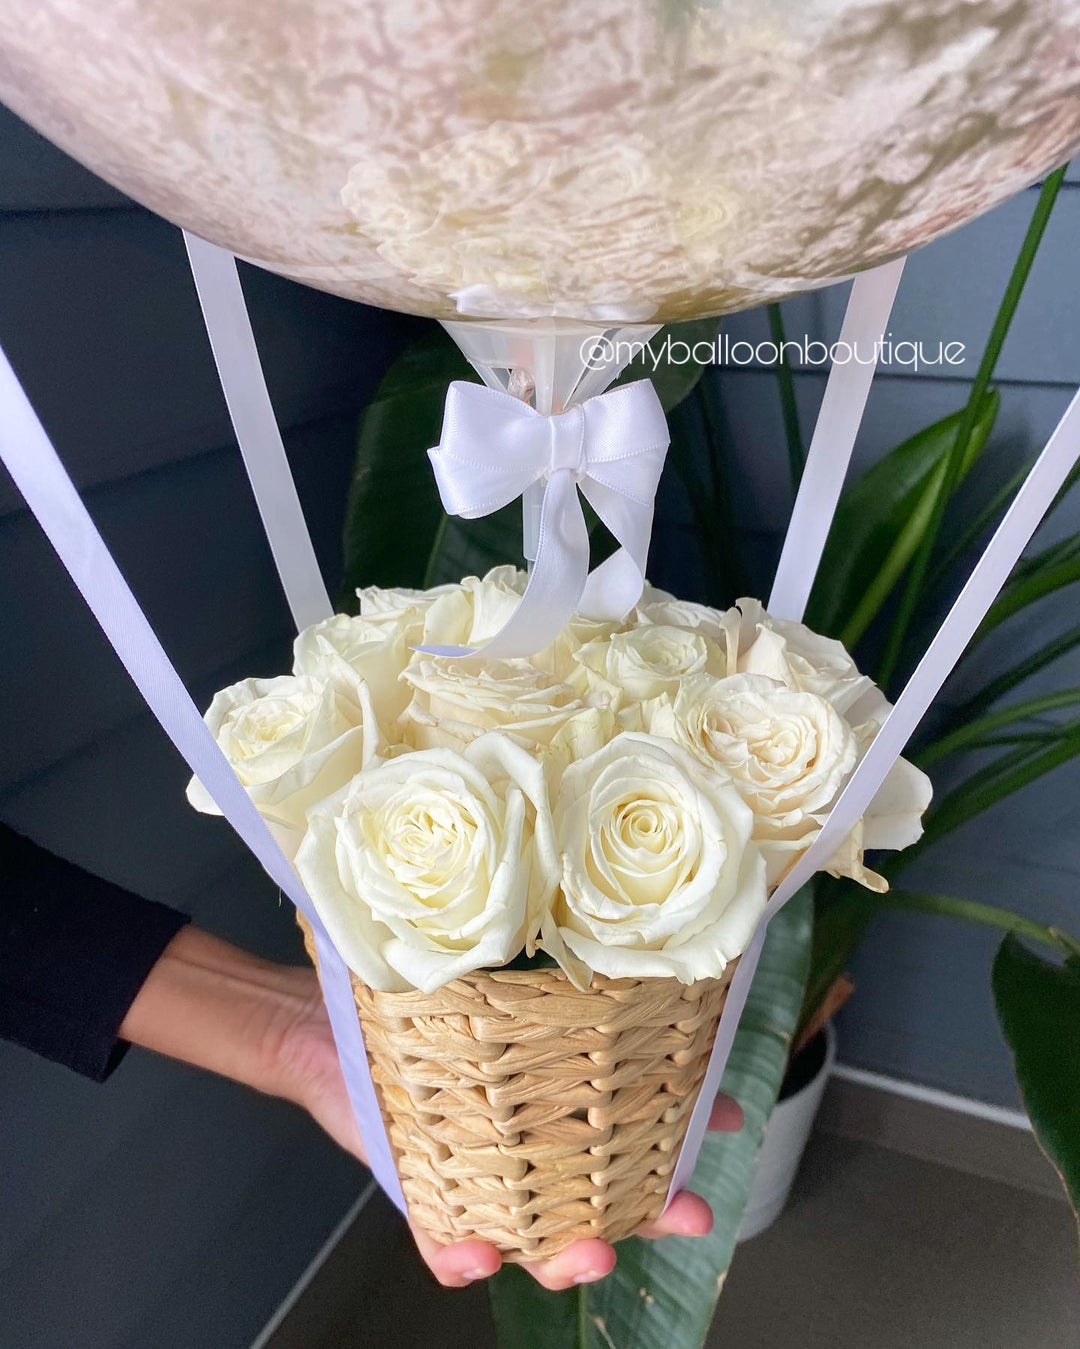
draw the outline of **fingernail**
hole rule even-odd
[[[475,1268],[469,1270],[463,1271],[461,1276],[468,1281],[473,1281],[487,1277],[487,1273],[484,1269]]]
[[[589,1283],[596,1281],[603,1277],[601,1272],[594,1270],[588,1270],[574,1277],[573,1282],[575,1285]]]

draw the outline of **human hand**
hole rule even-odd
[[[309,986],[286,1024],[277,1026],[276,1040],[271,1047],[280,1080],[277,1092],[300,1104],[335,1141],[366,1163],[367,1159],[341,1073],[331,1030],[314,971],[295,971]],[[411,1229],[419,1252],[438,1281],[445,1287],[460,1287],[496,1273],[502,1262],[498,1250],[492,1244],[474,1238],[443,1246],[416,1226]],[[541,1285],[553,1291],[602,1278],[612,1271],[616,1261],[615,1247],[599,1238],[576,1241],[550,1260],[522,1265]],[[686,1190],[677,1195],[662,1215],[637,1233],[653,1239],[666,1235],[703,1236],[711,1230],[713,1218],[706,1200]],[[719,1095],[713,1107],[709,1129],[735,1133],[743,1126],[743,1113],[738,1103],[729,1097]]]

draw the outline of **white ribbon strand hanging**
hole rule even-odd
[[[831,367],[767,608],[774,617],[801,620],[808,600],[843,485],[876,368],[879,343],[886,330],[906,259],[901,258],[855,277],[837,346],[850,352],[850,359],[835,362]]]
[[[423,646],[431,654],[457,656],[478,654],[500,658],[532,655],[552,642],[576,611],[590,618],[623,618],[642,594],[653,518],[654,499],[669,441],[666,417],[650,380],[643,380],[614,389],[547,417],[526,403],[503,392],[458,380],[448,387],[440,444],[429,452],[441,500],[448,513],[470,520],[485,516],[519,498],[534,482],[545,482],[537,555],[521,603],[501,629],[482,648]],[[589,537],[578,491],[622,546],[590,573]]]
[[[304,518],[263,373],[234,255],[185,231],[183,235],[215,363],[241,453],[289,607],[298,630],[329,617],[333,611]]]

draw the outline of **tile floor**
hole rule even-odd
[[[973,1349],[1078,1349],[1080,1345],[1080,1273],[1075,1226],[1064,1202],[854,1140],[819,1133],[811,1142],[790,1205],[778,1223],[738,1251],[708,1341],[709,1349]]]

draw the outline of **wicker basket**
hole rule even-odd
[[[474,1236],[493,1242],[511,1263],[549,1258],[579,1237],[619,1240],[658,1215],[704,1073],[735,961],[720,979],[684,985],[673,979],[609,979],[595,975],[591,990],[578,992],[560,970],[478,971],[431,993],[377,993],[352,976],[373,1078],[412,1220],[443,1244]],[[315,959],[310,930],[301,919],[309,955]]]

